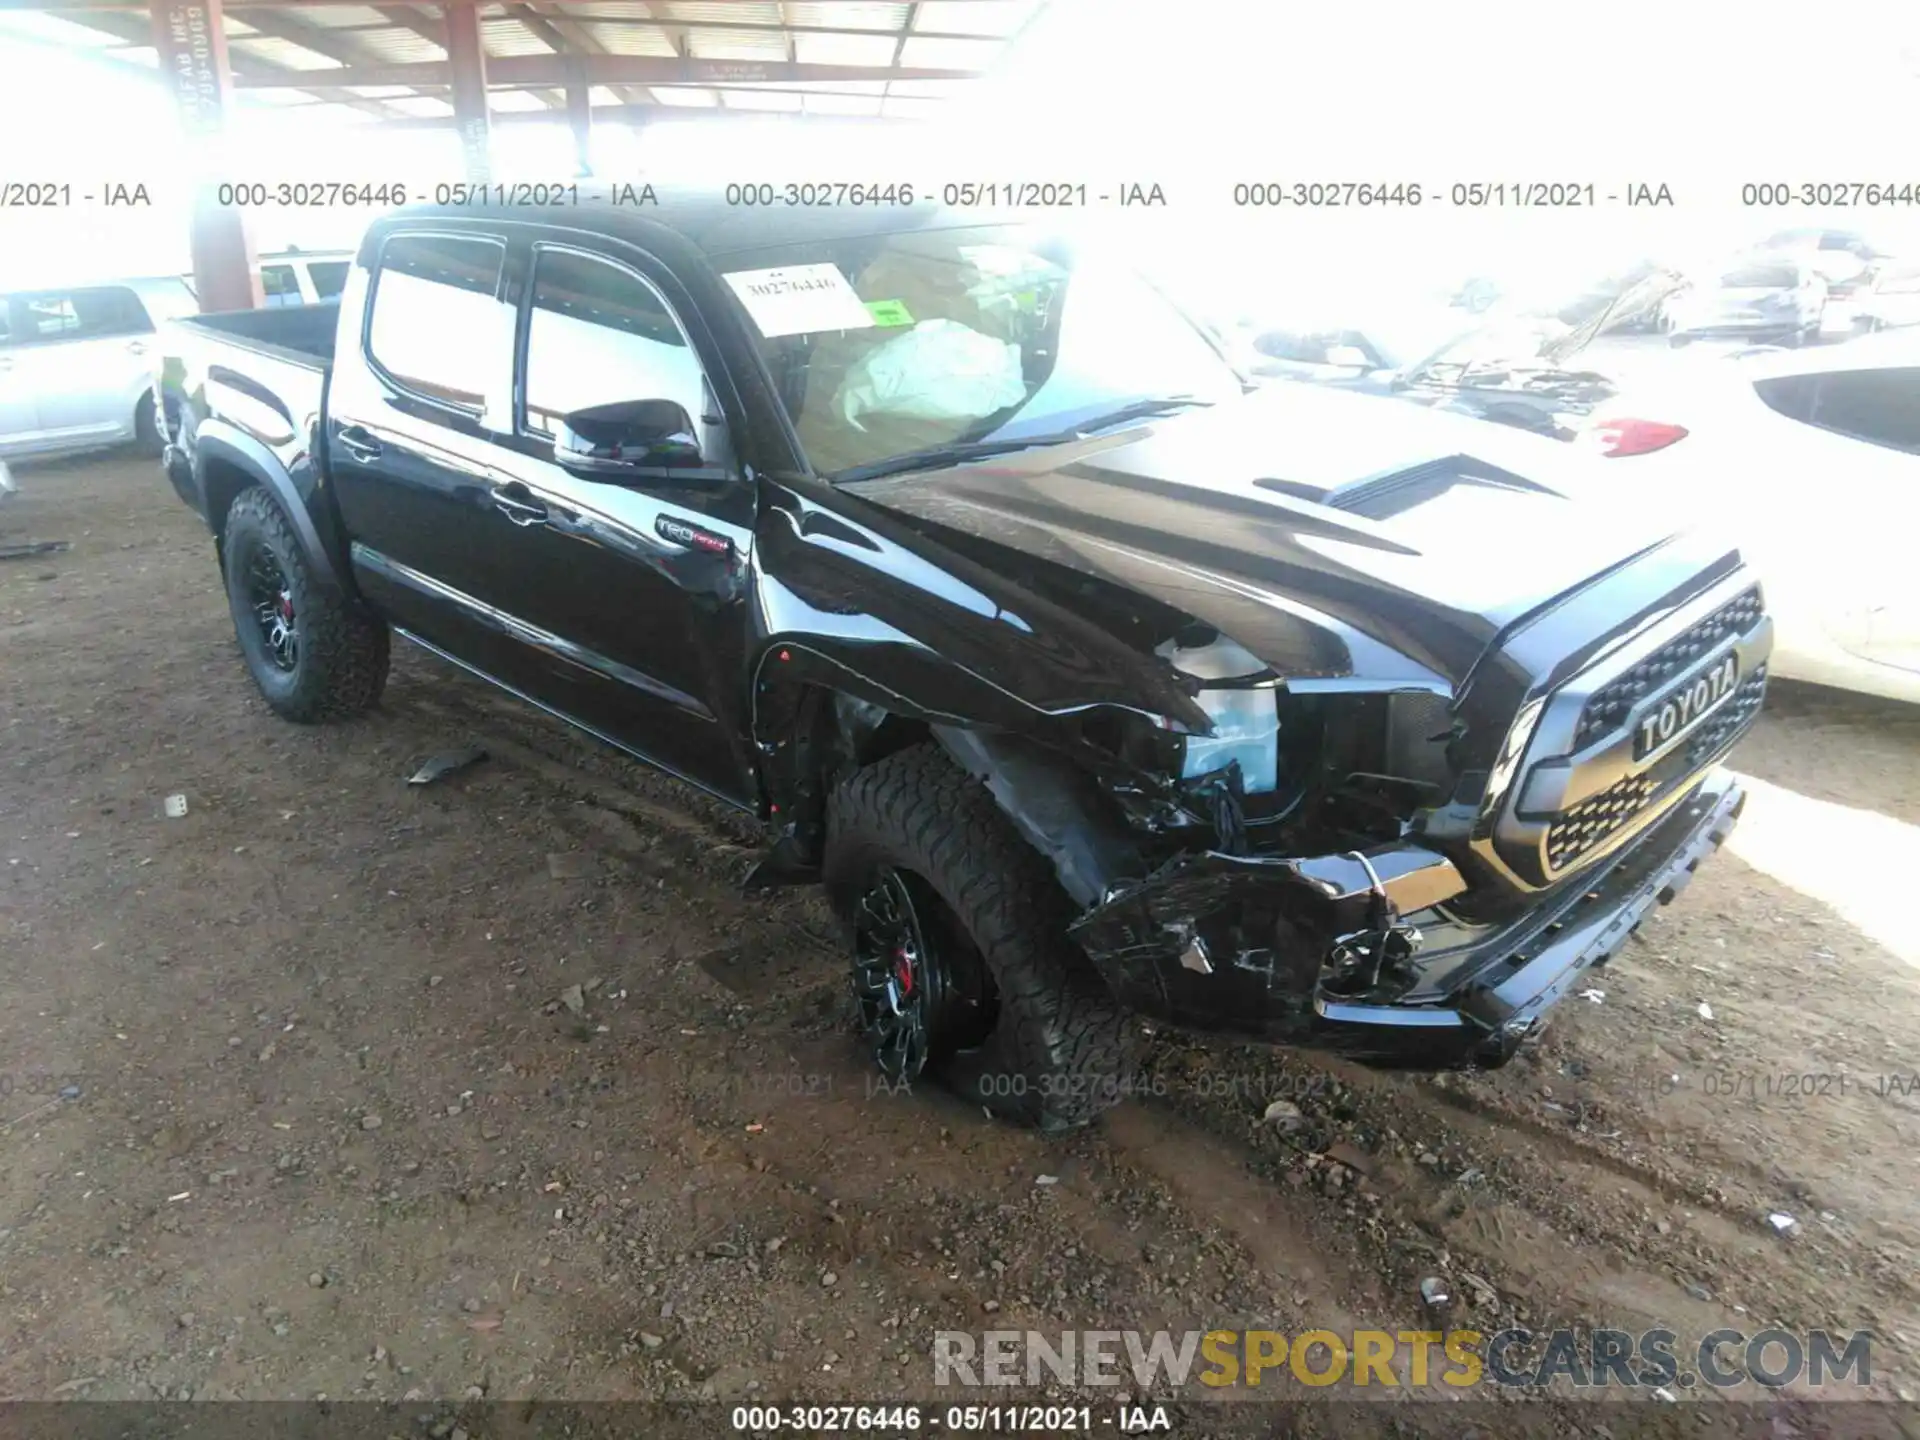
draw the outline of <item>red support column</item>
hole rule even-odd
[[[262,302],[251,243],[241,210],[216,204],[215,187],[220,178],[211,162],[218,159],[233,92],[223,26],[221,0],[151,0],[152,26],[163,78],[172,90],[196,179],[191,222],[191,251],[197,298],[202,311],[257,308]]]
[[[480,30],[477,4],[472,0],[450,0],[444,8],[447,53],[451,69],[452,101],[468,179],[485,183],[490,177],[490,136],[486,86],[485,53]]]

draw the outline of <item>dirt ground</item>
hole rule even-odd
[[[928,1351],[937,1329],[1427,1328],[1422,1279],[1446,1282],[1451,1325],[1873,1330],[1873,1393],[1920,1390],[1915,1194],[1920,1177],[1920,944],[1903,920],[1920,853],[1920,712],[1781,686],[1736,761],[1756,790],[1736,841],[1504,1072],[1433,1079],[1374,1073],[1312,1057],[1155,1036],[1147,1094],[1064,1142],[1007,1129],[941,1092],[875,1093],[854,1044],[829,917],[809,891],[742,898],[754,827],[402,644],[383,709],[363,723],[307,730],[272,718],[241,667],[207,537],[146,460],[113,457],[20,468],[21,498],[0,512],[0,541],[70,540],[71,550],[0,567],[0,1398],[839,1400],[934,1397]],[[425,756],[478,743],[492,759],[437,786],[404,783]],[[1594,1402],[1549,1399],[1527,1413],[1583,1422]],[[1300,1107],[1297,1126],[1262,1121],[1274,1098]],[[1206,1433],[1205,1408],[1183,1393],[1189,1434]]]

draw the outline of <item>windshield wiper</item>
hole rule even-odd
[[[1194,407],[1204,407],[1212,403],[1187,395],[1145,399],[1125,405],[1073,427],[1073,432],[1077,435],[1127,421],[1172,413],[1178,410]]]
[[[830,478],[837,482],[860,481],[898,473],[954,465],[1058,442],[1061,437],[1043,435],[1018,439],[956,443],[913,451],[835,472]]]
[[[1060,431],[1020,437],[958,442],[912,451],[836,472],[830,477],[837,482],[852,482],[919,470],[941,468],[1028,449],[1071,443],[1085,438],[1092,432],[1127,421],[1171,413],[1178,410],[1210,403],[1186,395],[1139,400]]]

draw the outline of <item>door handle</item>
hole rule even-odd
[[[549,514],[548,507],[533,498],[531,491],[517,481],[494,489],[493,496],[495,507],[514,524],[522,528],[545,523]]]
[[[382,447],[367,430],[357,425],[349,425],[336,432],[335,439],[342,450],[357,461],[368,462],[378,458],[382,453]]]
[[[147,345],[143,341],[136,340],[128,342],[127,349],[128,353],[138,356],[145,355],[147,351]]]

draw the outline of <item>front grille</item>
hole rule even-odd
[[[1749,726],[1763,703],[1767,674],[1766,666],[1759,666],[1739,684],[1733,696],[1701,723],[1685,744],[1642,774],[1625,778],[1557,816],[1547,828],[1547,861],[1550,871],[1561,871],[1627,824],[1646,807],[1696,777],[1699,771]]]
[[[1576,726],[1573,743],[1575,752],[1617,728],[1637,703],[1725,639],[1745,633],[1760,620],[1763,609],[1760,589],[1757,585],[1739,595],[1591,695]]]
[[[1762,665],[1740,683],[1733,696],[1702,722],[1686,744],[1685,773],[1696,771],[1747,727],[1758,712],[1764,699],[1767,671]]]
[[[1625,778],[1556,817],[1548,828],[1547,857],[1549,868],[1558,871],[1604,840],[1641,811],[1657,793],[1658,781],[1650,774]]]

